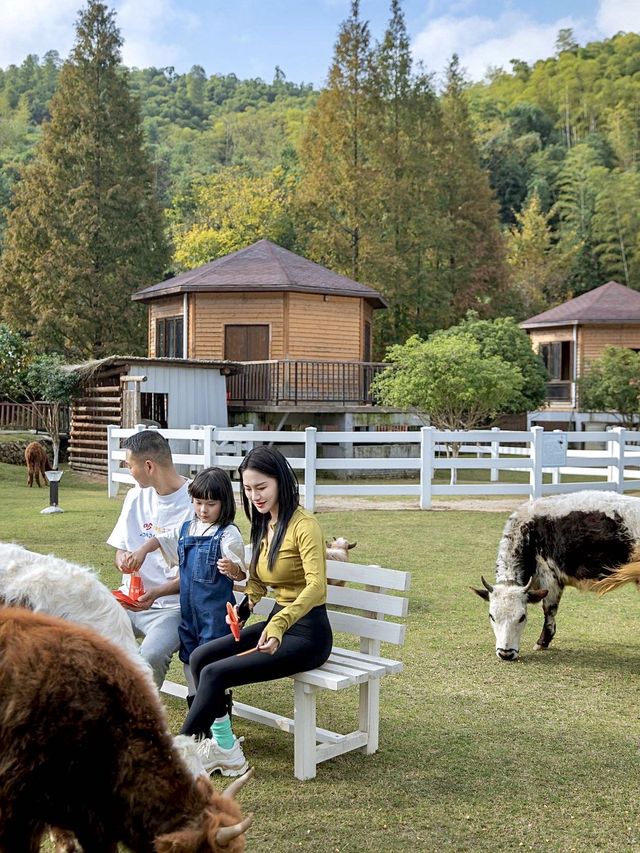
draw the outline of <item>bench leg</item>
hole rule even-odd
[[[315,778],[316,774],[316,696],[314,690],[303,683],[294,680],[294,774],[297,779],[304,780]]]
[[[378,750],[379,738],[379,713],[380,679],[370,679],[367,683],[361,684],[359,688],[359,729],[368,733],[367,745],[360,750],[366,754],[373,754]]]

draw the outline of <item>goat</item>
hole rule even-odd
[[[346,562],[350,559],[348,552],[356,546],[358,542],[350,543],[343,537],[335,537],[331,540],[325,540],[326,550],[326,559]],[[345,586],[346,582],[332,579],[328,579],[328,585]]]
[[[242,853],[245,833],[252,821],[252,814],[243,819],[233,796],[250,775],[246,774],[220,795],[204,775],[195,779],[176,750],[157,692],[125,653],[90,629],[60,619],[21,608],[0,608],[0,767],[0,850],[4,853],[36,853],[47,824],[58,829],[58,851],[78,850],[75,839],[86,853],[116,853],[120,841],[133,853]]]
[[[139,649],[127,614],[92,569],[49,555],[35,553],[15,544],[0,542],[0,603],[9,606],[20,606],[66,619],[92,628],[127,652],[142,670],[149,672],[148,666],[139,654]]]
[[[27,486],[33,487],[34,476],[38,487],[41,487],[40,478],[42,475],[43,484],[46,484],[46,479],[45,472],[51,469],[46,451],[41,443],[35,441],[29,443],[25,449],[25,460],[28,471],[28,475]]]

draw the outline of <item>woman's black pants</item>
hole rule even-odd
[[[225,691],[232,687],[278,679],[320,666],[327,660],[331,651],[333,639],[325,605],[314,608],[285,632],[281,645],[274,655],[259,651],[243,652],[255,647],[267,623],[263,621],[243,627],[239,641],[235,641],[231,634],[204,644],[193,651],[189,662],[197,688],[195,696],[180,733],[191,735],[208,735],[213,721],[227,713]],[[276,604],[268,619],[283,608]]]

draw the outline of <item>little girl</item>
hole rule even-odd
[[[236,509],[231,480],[226,471],[212,466],[198,473],[188,487],[194,510],[194,518],[148,540],[128,557],[124,570],[138,571],[147,554],[160,548],[168,566],[179,565],[181,621],[179,628],[180,649],[179,656],[184,668],[190,698],[195,692],[195,686],[188,663],[191,652],[200,645],[230,633],[229,625],[225,622],[227,601],[234,605],[233,587],[234,581],[244,580],[244,545],[241,534],[233,522]]]

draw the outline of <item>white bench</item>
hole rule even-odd
[[[384,620],[388,616],[402,619],[407,616],[408,599],[402,595],[388,594],[387,590],[406,594],[410,584],[410,573],[373,566],[329,560],[327,566],[329,579],[348,581],[346,587],[328,586],[327,608],[333,631],[354,636],[359,639],[359,650],[351,650],[335,645],[327,662],[321,667],[291,676],[294,683],[294,720],[234,700],[233,713],[238,717],[274,727],[294,734],[294,774],[300,780],[315,778],[317,764],[338,755],[357,749],[367,754],[377,752],[379,739],[380,681],[384,676],[400,672],[404,667],[400,661],[380,657],[381,642],[401,645],[404,641],[406,625],[402,622]],[[344,734],[316,727],[316,696],[320,690],[338,691],[349,687],[357,687],[359,691],[359,717],[357,730]],[[186,687],[166,680],[162,687],[163,692],[185,698]],[[265,615],[270,612],[274,600],[266,598],[260,601],[254,612]]]

